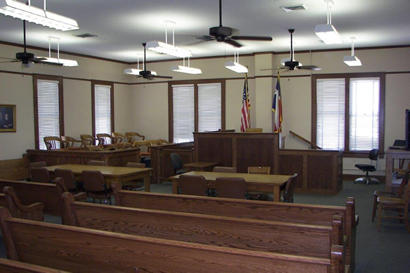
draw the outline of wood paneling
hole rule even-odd
[[[279,163],[280,161],[278,173],[283,174],[292,174],[297,173],[298,175],[296,178],[296,187],[298,188],[302,188],[304,187],[303,182],[303,177],[305,176],[304,171],[303,160],[303,155],[298,153],[299,154],[281,154],[279,157]]]
[[[1,179],[22,180],[27,179],[29,176],[29,172],[28,168],[29,160],[26,158],[28,157],[24,157],[20,159],[2,160],[0,160],[0,177]]]
[[[88,161],[93,160],[101,160],[105,162],[105,165],[112,166],[125,166],[127,162],[140,162],[139,148],[134,148],[132,149],[106,150],[102,151],[73,150],[66,150],[62,149],[56,150],[27,150],[27,156],[31,162],[40,161],[45,161],[49,165],[70,164],[68,163],[77,164],[87,164]]]

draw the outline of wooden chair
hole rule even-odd
[[[262,133],[263,131],[263,129],[261,128],[246,128],[246,131],[244,132],[249,133]]]
[[[14,187],[6,186],[2,189],[5,195],[7,206],[10,212],[13,217],[28,219],[32,220],[43,221],[44,219],[43,211],[44,207],[44,204],[40,202],[36,202],[29,205],[23,205],[17,196],[13,188]]]
[[[31,180],[37,182],[49,182],[51,181],[49,172],[46,168],[42,167],[38,168],[37,167],[35,168],[31,168],[30,175],[31,173]]]
[[[149,144],[149,146],[156,146],[160,145],[169,144],[169,142],[163,139],[156,139],[154,140],[148,140]]]
[[[135,138],[141,138],[139,139],[145,140],[145,136],[142,135],[136,132],[126,132],[125,134],[126,140],[127,138],[128,143],[134,143],[134,141],[139,140]]]
[[[61,198],[62,194],[65,192],[70,192],[69,189],[67,189],[64,179],[61,177],[56,177],[53,181],[56,185],[57,190],[59,198]],[[86,192],[79,192],[72,195],[76,201],[86,201],[87,197]]]
[[[193,175],[181,175],[179,178],[179,185],[180,193],[183,194],[189,195],[206,196],[208,195],[208,186],[206,181],[204,177],[203,176]]]
[[[114,143],[122,143],[127,141],[127,140],[124,134],[122,134],[118,132],[112,132],[112,136],[114,139]]]
[[[127,162],[126,167],[133,167],[140,168],[144,168],[146,167],[145,163],[133,162]]]
[[[89,146],[94,146],[96,139],[94,136],[85,134],[81,134],[80,136],[81,142],[81,147],[85,148]]]
[[[89,160],[87,163],[87,165],[100,166],[104,166],[106,165],[104,161],[100,160]]]
[[[69,136],[61,136],[62,141],[64,146],[64,148],[70,148],[75,147],[75,143],[79,143],[81,146],[82,141]]]
[[[232,167],[220,166],[216,166],[213,168],[213,172],[217,172],[230,173],[237,173],[237,171],[236,167]]]
[[[248,173],[251,174],[270,174],[271,167],[269,166],[251,166],[249,167],[248,168]]]
[[[282,198],[284,202],[293,203],[294,199],[293,200],[294,191],[296,184],[296,178],[298,175],[299,174],[295,173],[288,180],[285,185],[285,187],[283,191]]]
[[[404,220],[407,231],[410,232],[410,227],[408,219],[409,204],[410,198],[410,183],[407,183],[404,191],[401,197],[395,197],[379,196],[377,199],[377,227],[379,231],[380,229],[382,218],[391,218],[398,219],[402,222]],[[397,215],[382,215],[384,210],[391,210],[399,214]]]
[[[243,178],[231,177],[217,177],[215,181],[215,189],[216,197],[234,198],[241,199],[245,199],[246,197],[246,186],[245,181]]]
[[[98,142],[98,146],[102,146],[110,144],[115,144],[115,138],[109,134],[105,133],[101,133],[96,135]]]
[[[54,170],[55,177],[61,177],[63,180],[64,184],[68,191],[73,193],[78,192],[78,189],[73,172],[70,170],[64,169],[60,169],[58,168]]]
[[[30,162],[28,167],[29,175],[29,180],[32,181],[33,181],[31,171],[34,168],[46,167],[47,165],[45,161],[37,161],[35,162]]]
[[[43,138],[44,142],[46,146],[47,150],[55,150],[63,147],[64,146],[60,137],[54,136],[47,136]]]
[[[92,198],[93,202],[97,199],[101,201],[102,200],[108,200],[109,204],[111,204],[111,197],[112,193],[111,189],[107,188],[105,182],[104,177],[101,172],[97,171],[83,171],[82,174],[83,187],[88,197]]]

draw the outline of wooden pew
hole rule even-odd
[[[96,229],[159,238],[197,243],[231,247],[250,250],[256,250],[296,255],[305,255],[316,257],[329,258],[332,244],[342,245],[341,216],[334,216],[332,227],[250,219],[187,213],[152,210],[93,204],[82,202],[75,202],[71,193],[63,193],[65,214],[64,219],[69,220],[66,224]]]
[[[343,246],[333,244],[330,258],[321,258],[273,253],[191,243],[117,233],[70,226],[59,225],[22,219],[12,218],[6,209],[0,207],[0,222],[7,250],[7,254],[10,259],[66,270],[78,273],[133,273],[137,272],[190,273],[220,272],[243,273],[339,273],[344,266],[343,261]]]
[[[0,258],[0,273],[69,273],[66,271],[64,271],[36,265],[21,262],[13,260],[6,259]]]
[[[0,160],[0,179],[23,180],[29,177],[29,169],[28,171],[29,161],[28,159],[25,155],[24,157],[17,159],[4,160]]]
[[[19,181],[0,179],[0,190],[2,193],[4,186],[9,186],[13,187],[19,199],[25,204],[29,204],[37,202],[42,202],[44,205],[44,212],[49,214],[56,215],[61,215],[60,204],[59,206],[60,198],[55,184],[47,183],[30,182],[24,181]]]
[[[3,207],[7,207],[7,203],[6,198],[4,193],[0,193],[0,206]]]
[[[297,223],[316,225],[327,225],[331,227],[333,215],[339,215],[343,217],[344,221],[343,232],[346,242],[346,264],[350,266],[352,273],[354,269],[355,245],[356,224],[355,215],[355,204],[353,196],[346,199],[346,206],[328,206],[277,202],[245,200],[222,198],[206,197],[183,195],[164,194],[128,191],[121,190],[120,185],[113,185],[113,189],[116,201],[116,205],[128,207],[194,213],[233,217],[248,218],[264,220],[292,222]]]

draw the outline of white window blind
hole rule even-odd
[[[338,150],[344,150],[344,144],[345,108],[345,79],[318,79],[316,91],[317,95],[317,145],[323,149]]]
[[[111,85],[94,85],[94,92],[95,114],[94,112],[95,120],[95,134],[106,133],[111,134]]]
[[[37,80],[37,102],[38,120],[39,148],[44,150],[46,147],[43,138],[46,136],[60,136],[60,125],[59,96],[59,82],[50,80]],[[60,148],[58,142],[56,148]]]
[[[379,103],[380,85],[379,78],[350,78],[349,115],[350,124],[349,141],[350,150],[369,150],[378,148],[379,142]]]
[[[195,123],[194,90],[194,85],[173,85],[173,131],[174,143],[177,143],[193,141],[193,135],[192,133],[195,129]]]
[[[216,131],[222,128],[221,123],[221,83],[212,83],[210,84],[198,84],[198,129],[200,132],[209,131]]]

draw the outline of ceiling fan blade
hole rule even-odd
[[[305,65],[303,66],[297,66],[298,69],[310,70],[317,71],[321,70],[321,68],[317,66],[313,65]]]
[[[289,67],[283,66],[276,68],[268,68],[260,69],[260,71],[274,71],[285,70],[289,70]]]
[[[166,76],[156,75],[152,75],[153,78],[159,78],[168,79],[172,79],[172,76]]]
[[[242,40],[259,41],[272,41],[272,37],[268,36],[231,36],[232,39],[238,40]]]
[[[224,40],[224,42],[229,44],[235,47],[242,47],[242,45],[238,42],[229,38],[228,38]]]
[[[198,39],[202,41],[210,41],[215,40],[215,38],[211,36],[207,35],[203,35],[201,36],[197,36],[196,39]]]
[[[15,59],[11,59],[8,61],[1,61],[0,63],[10,63],[21,62],[19,60]]]

